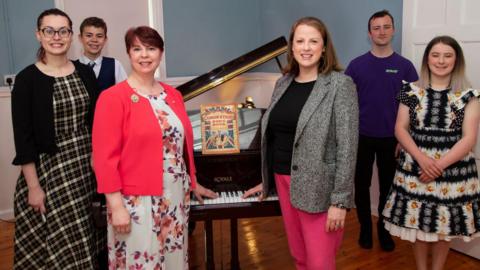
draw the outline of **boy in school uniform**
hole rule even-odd
[[[98,95],[104,90],[118,83],[127,79],[127,75],[121,63],[114,58],[102,56],[102,51],[107,41],[107,25],[103,19],[96,17],[89,17],[84,19],[80,26],[79,40],[83,46],[83,53],[77,61],[92,68],[97,79],[98,87],[99,91]],[[97,259],[97,269],[108,269],[108,253],[107,244],[105,240],[105,244]],[[104,204],[106,203],[104,195],[98,194],[93,201],[98,201]],[[107,233],[106,228],[103,228],[105,238]]]
[[[102,50],[107,41],[107,25],[103,19],[96,17],[89,17],[84,19],[80,26],[80,30],[79,39],[83,46],[83,53],[78,60],[78,61],[91,67],[96,75],[100,91],[102,91],[126,79],[127,75],[121,63],[114,58],[102,56]]]

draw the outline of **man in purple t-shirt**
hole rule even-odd
[[[355,180],[355,199],[357,214],[361,227],[358,243],[362,248],[371,249],[373,245],[372,234],[372,225],[370,203],[370,189],[374,161],[376,157],[379,179],[380,196],[378,208],[379,220],[377,224],[377,234],[382,249],[386,251],[394,251],[395,244],[389,233],[385,229],[381,216],[390,187],[394,177],[396,164],[395,155],[397,144],[394,134],[394,129],[398,105],[396,98],[401,88],[402,80],[409,82],[419,80],[416,71],[411,62],[393,51],[391,42],[394,34],[394,19],[388,11],[384,10],[375,13],[370,18],[368,24],[368,32],[371,42],[371,50],[351,61],[344,73],[351,76],[357,87],[360,112],[360,123],[358,153]]]

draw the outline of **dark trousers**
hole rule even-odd
[[[97,261],[98,263],[98,270],[107,270],[108,268],[108,249],[106,246],[103,250],[102,249],[98,255]]]
[[[377,138],[360,135],[359,137],[358,152],[355,177],[355,200],[358,219],[362,230],[372,230],[371,212],[370,190],[374,162],[376,157],[378,172],[380,196],[378,206],[379,222],[382,222],[382,213],[395,173],[396,163],[395,152],[397,141],[394,137],[382,138]]]

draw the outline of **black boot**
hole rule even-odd
[[[383,250],[389,252],[393,251],[395,248],[395,243],[390,234],[384,227],[384,224],[382,219],[380,219],[377,224],[377,233],[380,245],[382,249]]]
[[[359,240],[358,239],[358,244],[364,249],[372,249],[373,245],[372,234],[372,229],[371,225],[369,226],[361,226]]]

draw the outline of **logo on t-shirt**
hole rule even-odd
[[[394,74],[398,73],[398,69],[386,69],[385,72],[388,73],[396,73]]]

